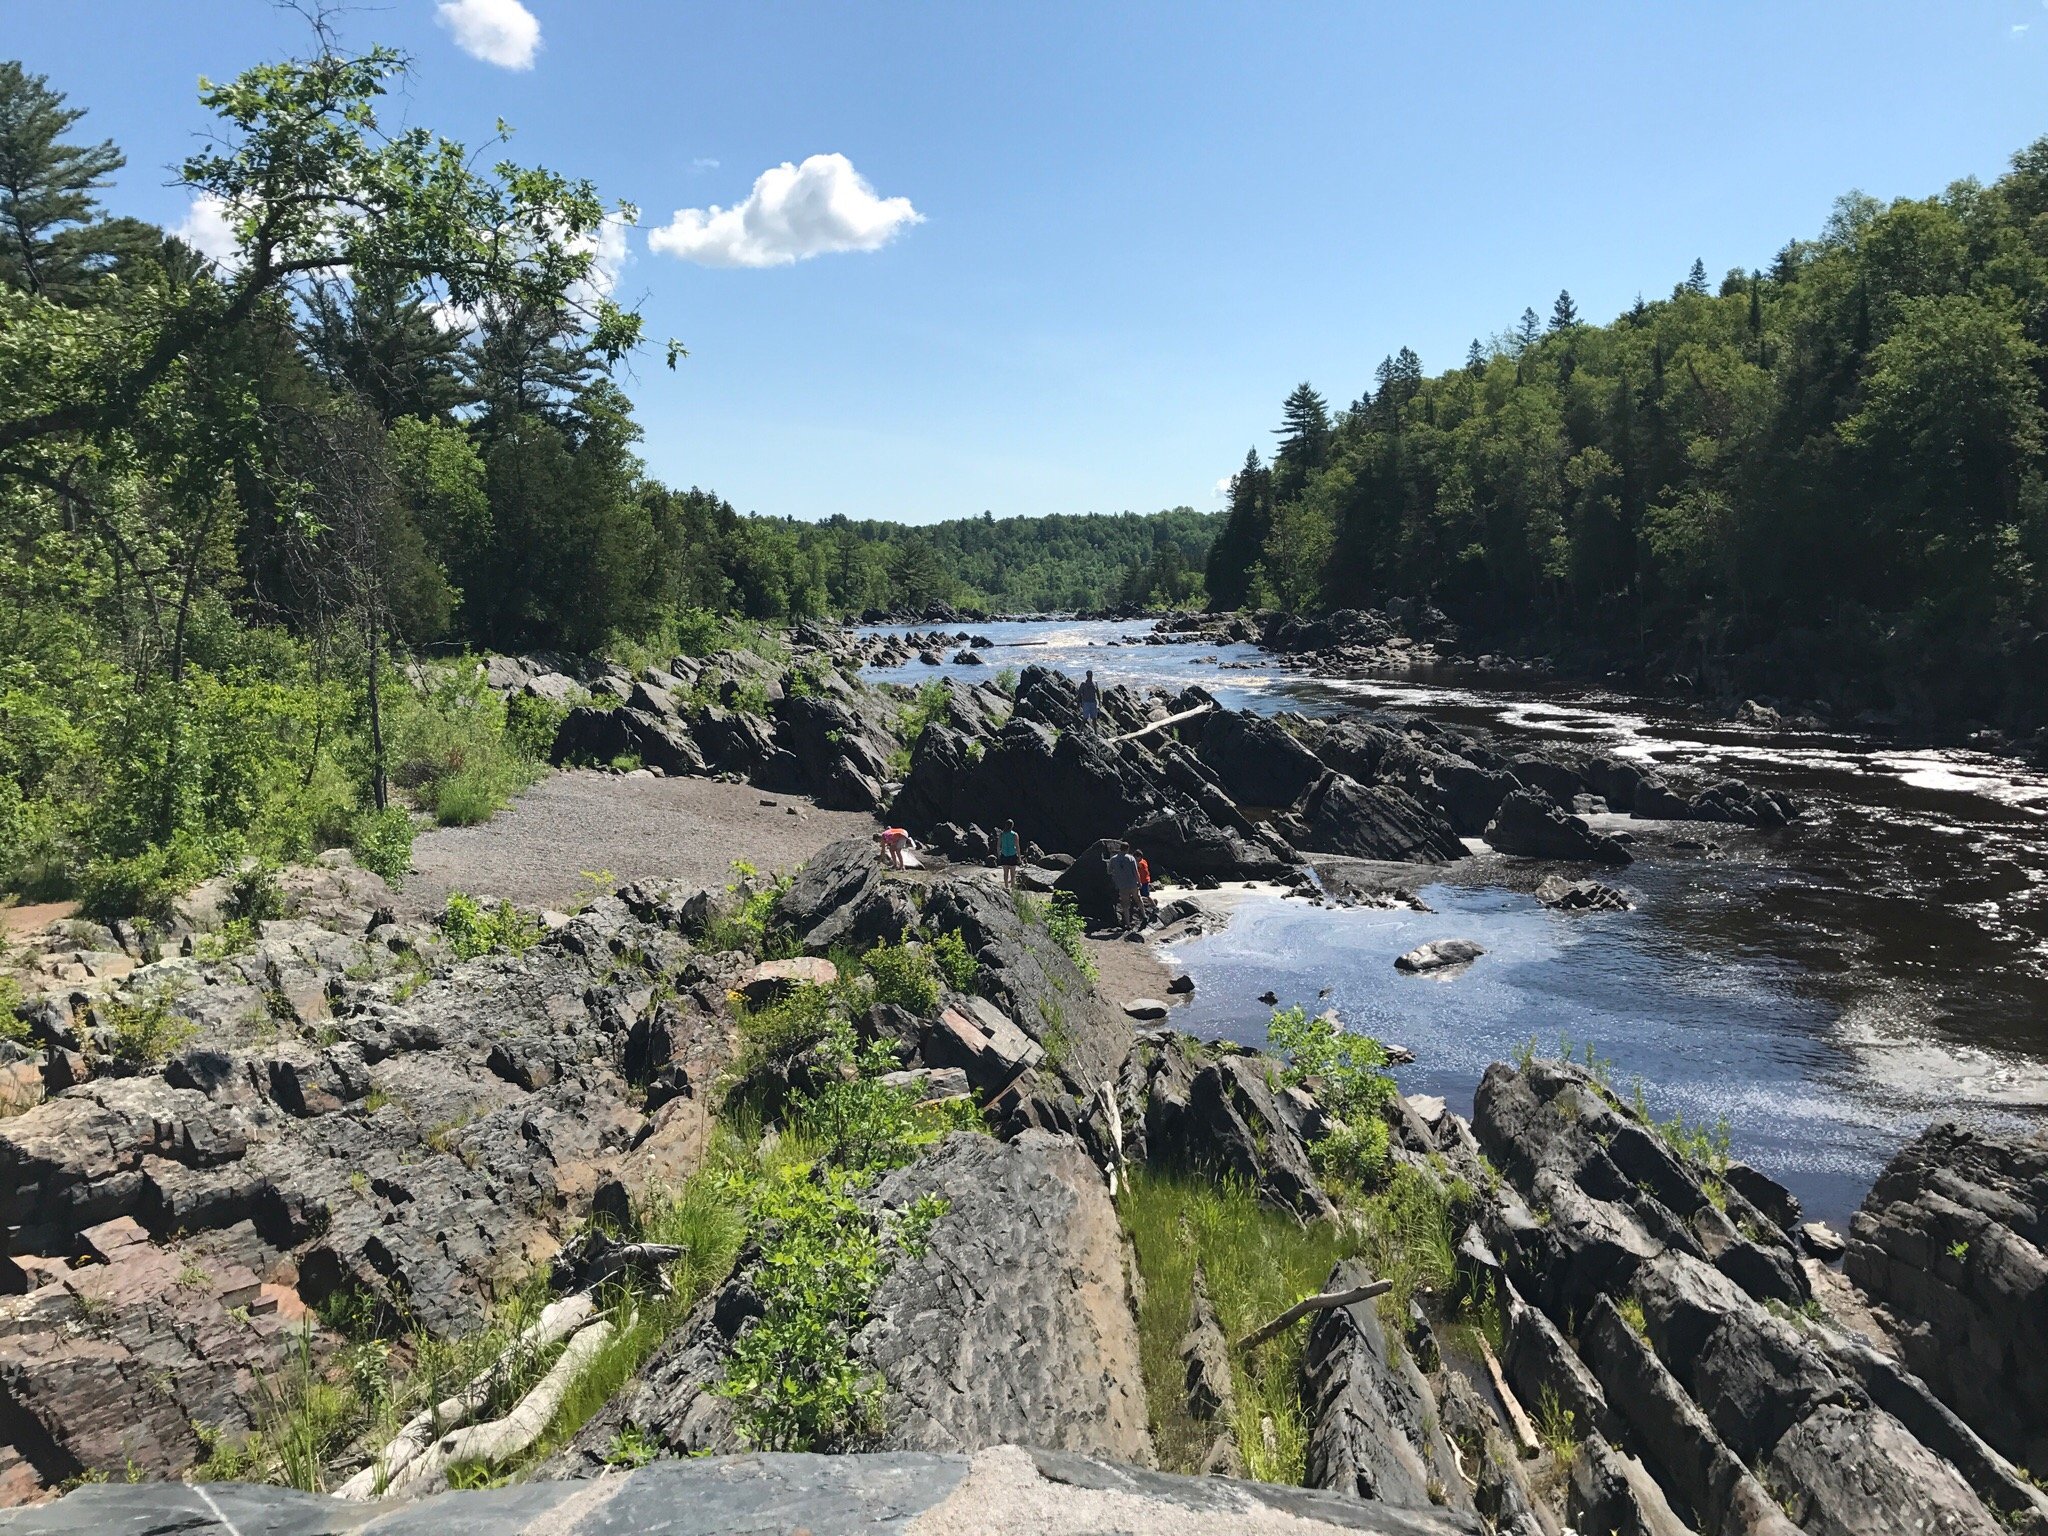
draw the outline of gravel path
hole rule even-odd
[[[745,859],[765,872],[793,869],[825,844],[847,836],[873,836],[878,824],[867,814],[821,810],[804,797],[767,794],[751,786],[698,778],[634,777],[580,770],[552,773],[487,824],[465,828],[436,828],[421,834],[414,846],[414,870],[400,894],[405,906],[422,913],[438,910],[453,889],[540,906],[561,906],[590,891],[581,871],[609,871],[613,883],[660,876],[705,886],[725,882],[733,860]]]

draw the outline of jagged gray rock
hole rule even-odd
[[[1624,865],[1633,861],[1627,849],[1613,838],[1593,832],[1583,818],[1568,814],[1543,794],[1522,789],[1505,797],[1485,831],[1484,840],[1498,852],[1523,857]]]
[[[1471,1509],[1470,1497],[1443,1429],[1433,1395],[1407,1350],[1390,1351],[1373,1301],[1317,1312],[1310,1323],[1304,1354],[1304,1408],[1310,1424],[1307,1471],[1310,1485],[1404,1508],[1426,1509],[1442,1505],[1462,1511]],[[1348,1259],[1336,1265],[1323,1289],[1327,1293],[1365,1286],[1373,1277],[1360,1262]]]
[[[1003,1446],[969,1456],[904,1452],[852,1455],[762,1454],[664,1461],[590,1481],[560,1481],[442,1494],[397,1508],[347,1503],[322,1495],[252,1485],[106,1484],[83,1487],[42,1508],[0,1512],[0,1536],[311,1536],[531,1536],[602,1536],[658,1531],[667,1536],[741,1536],[800,1531],[816,1536],[965,1536],[1028,1531],[1044,1536],[1091,1536],[1111,1529],[1132,1536],[1315,1536],[1353,1531],[1385,1536],[1478,1536],[1475,1519],[1366,1504],[1329,1493],[1220,1478],[1178,1477],[1060,1451]]]
[[[1985,1439],[2014,1461],[2032,1468],[2048,1467],[2048,1253],[2048,1133],[2004,1134],[1943,1122],[1929,1128],[1899,1153],[1879,1177],[1852,1225],[1845,1265],[1848,1275],[1894,1314],[1906,1362]]]

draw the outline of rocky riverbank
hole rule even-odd
[[[528,1490],[453,1498],[472,1529],[591,1528],[719,1470],[696,1529],[727,1530],[763,1503],[822,1532],[889,1510],[917,1530],[996,1530],[950,1494],[996,1468],[1020,1509],[1059,1503],[1041,1485],[1094,1491],[1133,1528],[1256,1528],[1282,1511],[1329,1528],[1387,1530],[2048,1531],[2048,1504],[2018,1468],[2048,1430],[2036,1392],[2045,1144],[1937,1129],[1900,1157],[1855,1223],[1847,1273],[1826,1267],[1790,1196],[1698,1132],[1653,1122],[1583,1066],[1538,1059],[1488,1072],[1470,1122],[1436,1102],[1367,1096],[1340,1053],[1319,1071],[1134,1025],[1099,997],[1064,939],[982,872],[887,873],[864,840],[825,848],[784,888],[631,886],[579,912],[487,937],[392,919],[374,878],[342,867],[296,879],[292,916],[264,921],[246,951],[148,963],[74,1013],[46,998],[29,1018],[48,1051],[76,1054],[83,1078],[0,1125],[12,1253],[0,1351],[9,1499],[36,1500],[81,1477],[164,1479],[270,1466],[294,1359],[346,1395],[352,1372],[470,1334],[483,1314],[544,1276],[582,1296],[593,1219],[621,1234],[715,1158],[716,1122],[742,1102],[795,1130],[835,1084],[939,1121],[846,1191],[845,1241],[871,1231],[882,1241],[852,1311],[823,1317],[866,1407],[811,1443],[858,1459],[750,1458],[573,1483],[617,1467],[758,1446],[765,1422],[735,1365],[787,1302],[789,1212],[742,1234],[725,1268],[538,1463],[512,1461]],[[1227,1272],[1213,1273],[1169,1372],[1155,1369],[1147,1330],[1171,1278],[1143,1234],[1146,1207],[1180,1179],[1286,1213],[1341,1257],[1304,1288],[1353,1294],[1248,1349]],[[0,1530],[353,1530],[369,1511],[277,1493],[89,1486]],[[1211,1467],[1246,1469],[1277,1448],[1322,1497],[1148,1474],[1191,1423],[1212,1425]],[[332,1488],[366,1465],[383,1432],[367,1408],[325,1441],[310,1474]],[[775,948],[821,957],[811,972],[758,957]],[[377,1525],[457,1516],[431,1502]],[[862,1044],[852,1058],[823,1051],[837,1028]],[[133,1009],[164,1007],[150,1047]],[[1031,1462],[969,1459],[1028,1443]]]

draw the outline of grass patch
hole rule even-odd
[[[1187,1180],[1135,1169],[1118,1197],[1120,1215],[1133,1242],[1146,1293],[1139,1311],[1141,1357],[1160,1465],[1170,1471],[1195,1472],[1216,1431],[1197,1423],[1186,1411],[1178,1347],[1190,1324],[1194,1265],[1199,1261],[1222,1329],[1233,1342],[1321,1286],[1336,1263],[1359,1252],[1358,1237],[1329,1222],[1301,1223],[1264,1205],[1249,1187]],[[1230,1426],[1248,1474],[1263,1481],[1299,1484],[1305,1475],[1308,1430],[1299,1393],[1306,1322],[1231,1362],[1238,1417]],[[1264,1421],[1273,1423],[1270,1446]]]

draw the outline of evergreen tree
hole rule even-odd
[[[403,417],[438,418],[473,400],[457,371],[464,337],[455,329],[440,323],[425,302],[381,274],[349,287],[330,282],[315,290],[309,306],[306,340],[310,354],[322,371],[369,402],[387,426]]]
[[[1252,566],[1260,560],[1270,527],[1270,475],[1255,449],[1248,451],[1243,467],[1230,481],[1228,509],[1224,525],[1211,546],[1206,565],[1206,584],[1210,609],[1225,610],[1242,607],[1250,590]]]
[[[1484,372],[1486,359],[1479,340],[1475,336],[1469,346],[1465,365],[1469,373],[1476,376]]]
[[[1707,275],[1702,258],[1696,258],[1692,265],[1684,285],[1685,291],[1694,295],[1705,296],[1709,290]]]
[[[1554,304],[1549,329],[1554,333],[1569,331],[1578,324],[1579,318],[1576,306],[1567,290],[1561,290]]]
[[[1516,330],[1516,341],[1519,350],[1525,351],[1534,346],[1540,339],[1542,333],[1540,320],[1532,306],[1524,310]]]
[[[1274,461],[1273,477],[1276,497],[1292,497],[1310,477],[1324,466],[1331,445],[1333,429],[1325,399],[1306,381],[1290,393],[1283,405],[1283,420],[1275,435],[1281,440]]]
[[[86,113],[64,105],[64,95],[50,89],[45,76],[27,74],[18,61],[0,61],[0,283],[65,303],[81,300],[90,281],[119,257],[137,255],[155,246],[161,237],[140,221],[102,219],[96,193],[126,161],[111,140],[92,145],[67,144],[63,137]]]

